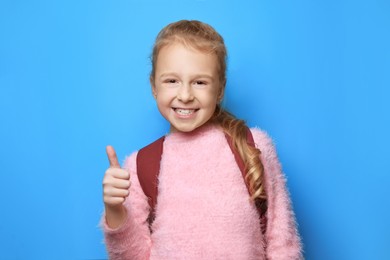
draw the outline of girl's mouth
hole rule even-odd
[[[179,115],[184,116],[189,116],[193,114],[199,110],[200,109],[189,109],[177,108],[173,108],[173,109],[175,112],[176,113]]]

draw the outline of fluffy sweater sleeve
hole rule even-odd
[[[266,245],[266,255],[268,260],[292,260],[303,259],[301,242],[298,232],[295,218],[286,184],[286,180],[284,176],[272,141],[267,134],[257,129],[251,129],[257,147],[261,152],[261,160],[264,167],[265,187],[267,194],[268,203],[267,216],[267,224],[265,237]]]
[[[112,229],[108,226],[104,215],[102,219],[102,225],[104,232],[106,245],[109,256],[109,258],[113,260],[120,259],[149,259],[151,247],[151,239],[148,224],[146,220],[149,213],[149,205],[140,185],[136,172],[136,153],[133,154],[125,159],[124,169],[129,170],[131,183],[130,192],[124,203],[125,208],[127,212],[127,218],[124,224],[115,229]]]

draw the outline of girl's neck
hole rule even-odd
[[[209,130],[214,129],[218,129],[222,128],[215,123],[210,121],[189,132],[183,132],[175,130],[173,132],[172,125],[171,127],[169,135],[172,136],[176,136],[174,137],[180,139],[185,138],[183,139],[192,138],[190,139],[195,138],[200,135],[202,135]]]
[[[187,132],[179,131],[176,129],[171,125],[170,124],[170,129],[169,133],[172,134],[178,133],[181,134],[185,135],[187,134],[191,135],[192,134],[204,130],[202,129],[207,129],[213,127],[217,127],[217,124],[214,122],[209,121],[204,124],[198,127],[191,131]]]

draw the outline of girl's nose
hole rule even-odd
[[[178,100],[179,100],[185,103],[188,102],[192,101],[194,98],[192,91],[191,86],[187,84],[183,84],[178,90],[177,96]]]

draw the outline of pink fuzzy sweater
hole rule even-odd
[[[110,259],[244,259],[283,259],[289,260],[302,259],[300,240],[285,181],[272,141],[265,133],[257,129],[251,129],[256,144],[262,153],[261,157],[265,170],[265,185],[268,197],[267,224],[265,236],[261,233],[258,214],[256,209],[249,199],[249,195],[240,171],[223,133],[220,129],[214,126],[207,125],[190,133],[171,133],[165,139],[160,169],[158,201],[156,207],[156,217],[150,233],[146,219],[149,213],[149,205],[140,185],[136,173],[136,152],[125,160],[124,168],[130,172],[132,184],[130,188],[130,194],[125,203],[128,215],[127,221],[118,229],[111,229],[107,226],[104,215],[102,220],[106,244]]]

